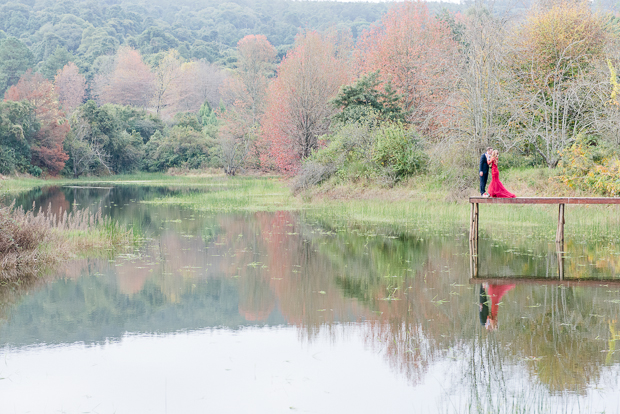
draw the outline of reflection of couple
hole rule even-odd
[[[516,196],[508,191],[505,188],[499,179],[499,173],[497,163],[499,156],[498,150],[494,150],[488,146],[486,153],[481,156],[479,172],[480,178],[480,188],[481,196],[485,197],[508,198],[515,198]],[[491,166],[492,174],[492,180],[487,194],[486,187],[488,176],[489,166]]]
[[[480,286],[480,302],[479,309],[480,323],[485,326],[487,330],[494,330],[498,328],[497,320],[497,316],[500,302],[503,295],[516,286],[515,284],[501,285],[485,284]],[[490,302],[490,313],[489,310],[489,300]]]

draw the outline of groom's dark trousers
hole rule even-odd
[[[486,153],[481,156],[480,160],[480,164],[479,171],[483,173],[480,177],[480,192],[482,196],[485,192],[488,178],[488,174],[489,168]]]

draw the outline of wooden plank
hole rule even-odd
[[[515,284],[550,285],[561,285],[569,287],[616,287],[620,286],[620,279],[565,279],[561,280],[556,278],[546,278],[526,277],[503,277],[495,278],[481,277],[469,278],[469,284],[480,284],[485,283],[497,285]]]
[[[468,198],[470,203],[497,204],[583,204],[620,204],[620,197],[528,197],[506,198],[481,197],[477,196]]]

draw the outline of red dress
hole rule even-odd
[[[492,169],[492,181],[489,188],[488,192],[491,197],[502,198],[516,198],[515,194],[510,193],[503,185],[499,179],[499,173],[496,161],[495,160],[491,163]]]

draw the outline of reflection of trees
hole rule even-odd
[[[368,319],[366,337],[370,344],[382,351],[393,366],[415,381],[420,379],[431,363],[453,352],[461,353],[463,344],[473,340],[486,360],[485,364],[499,370],[495,375],[502,375],[504,365],[525,366],[549,391],[578,390],[582,392],[599,378],[601,366],[609,353],[603,352],[608,345],[607,338],[611,336],[605,315],[614,315],[614,294],[603,289],[519,286],[504,297],[500,312],[500,330],[491,334],[478,328],[477,313],[472,313],[471,287],[459,287],[467,270],[465,247],[457,242],[444,243],[439,237],[429,238],[422,242],[413,237],[357,236],[328,227],[323,231],[332,234],[321,239],[320,251],[333,264],[334,282],[348,296],[363,304]],[[503,243],[482,241],[481,246],[488,269],[511,269],[515,273],[525,275],[544,271],[555,277],[555,252],[541,254],[529,240],[517,240],[519,245],[510,249]],[[579,266],[580,274],[590,277],[589,269]],[[493,338],[494,342],[486,342],[486,338]]]
[[[529,312],[523,312],[519,322],[510,332],[514,332],[513,338],[505,338],[517,344],[521,357],[527,360],[528,369],[552,392],[568,390],[584,393],[587,386],[597,381],[606,356],[607,343],[606,339],[609,335],[609,325],[607,315],[615,313],[612,305],[601,298],[610,296],[603,290],[576,288],[550,287],[536,290],[531,288],[523,289],[529,297],[534,298],[538,307]],[[537,340],[527,340],[531,336]]]
[[[218,268],[228,277],[235,277],[238,281],[240,297],[240,311],[250,314],[252,320],[265,320],[268,315],[267,309],[273,309],[277,302],[279,312],[286,318],[287,322],[302,328],[310,335],[317,332],[322,326],[331,324],[336,321],[351,321],[357,318],[361,310],[357,305],[341,295],[339,289],[331,289],[333,282],[333,269],[329,261],[324,260],[311,243],[299,235],[301,225],[290,212],[273,213],[256,213],[251,220],[244,218],[231,219],[230,216],[219,217],[218,225],[222,232],[215,244],[221,244],[218,250],[219,255],[228,255],[229,259],[221,262],[226,268]]]

